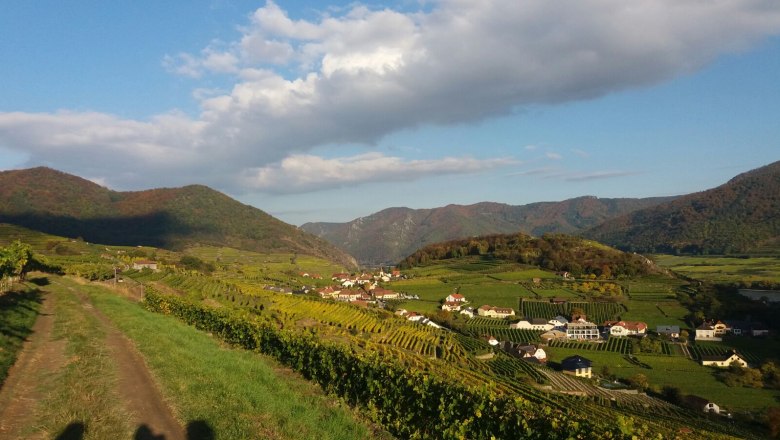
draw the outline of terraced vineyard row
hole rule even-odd
[[[469,326],[466,329],[469,335],[475,338],[482,338],[485,336],[492,336],[500,341],[511,341],[516,343],[527,342],[533,343],[539,340],[539,335],[543,332],[539,331],[520,329],[498,328],[490,327]]]
[[[571,301],[561,304],[557,304],[547,301],[539,301],[522,299],[520,305],[521,312],[524,316],[540,318],[551,319],[559,315],[570,318],[574,309],[580,309],[587,315],[587,319],[592,322],[599,323],[609,320],[617,320],[622,313],[625,312],[625,308],[620,304],[611,302],[587,302]]]
[[[689,345],[688,348],[695,360],[701,360],[703,356],[716,356],[724,355],[731,352],[731,348],[720,345],[711,345],[707,342]],[[738,353],[750,363],[759,363],[762,359],[751,352],[741,351]]]
[[[604,351],[625,354],[630,354],[632,351],[632,347],[633,341],[627,338],[617,338],[613,337],[608,339],[605,341],[596,342],[569,340],[552,340],[550,343],[550,347],[594,351]]]

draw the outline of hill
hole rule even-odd
[[[205,186],[193,185],[180,188],[166,188],[132,192],[118,192],[105,188],[85,179],[47,168],[39,168],[0,172],[0,222],[17,225],[51,234],[69,237],[80,237],[88,241],[114,245],[144,245],[172,249],[181,249],[198,244],[230,247],[261,252],[284,252],[305,254],[326,258],[351,267],[355,266],[354,259],[325,241],[279,220],[256,208],[240,203],[221,193]]]
[[[353,255],[363,264],[379,264],[398,261],[423,246],[432,243],[474,236],[520,232],[538,236],[548,233],[560,233],[573,234],[592,227],[606,220],[640,209],[668,201],[673,198],[621,199],[605,199],[586,196],[558,202],[543,202],[517,206],[498,203],[486,202],[469,205],[452,205],[430,209],[391,208],[345,223],[307,223],[300,227],[306,231],[323,238]]]
[[[769,165],[738,175],[723,185],[709,190],[684,196],[668,202],[607,221],[585,232],[583,236],[624,249],[646,252],[730,254],[758,251],[776,253],[780,242],[780,161]]]
[[[608,278],[623,276],[632,276],[650,273],[654,267],[647,259],[638,255],[622,252],[597,243],[580,238],[561,234],[547,234],[539,238],[534,238],[524,234],[496,234],[427,245],[404,259],[400,267],[409,268],[440,260],[478,255],[529,265],[539,266],[544,269],[569,272],[576,277],[592,274],[599,277]]]

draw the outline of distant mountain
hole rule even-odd
[[[146,245],[178,250],[196,244],[223,246],[262,252],[294,252],[323,257],[351,267],[356,265],[355,259],[321,239],[283,222],[254,207],[242,204],[219,192],[205,186],[197,185],[132,192],[119,192],[110,190],[85,179],[47,168],[39,168],[0,172],[0,222],[13,224],[56,235],[81,238],[96,243],[123,245]]]
[[[739,175],[723,185],[709,190],[684,196],[657,206],[636,211],[627,215],[607,221],[583,233],[587,237],[624,249],[646,252],[671,252],[728,254],[770,249],[776,253],[780,246],[780,161]]]
[[[673,197],[637,199],[604,199],[593,197],[582,197],[559,202],[542,202],[519,206],[488,202],[465,206],[453,205],[429,209],[389,208],[366,217],[362,217],[346,223],[307,223],[300,228],[316,235],[347,251],[363,264],[376,264],[396,262],[427,244],[474,236],[521,232],[537,236],[547,233],[560,233],[575,234],[609,219],[643,208],[669,201]]]

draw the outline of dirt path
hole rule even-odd
[[[76,294],[85,310],[93,314],[101,324],[106,334],[105,344],[110,350],[118,368],[119,378],[119,392],[126,406],[134,416],[133,424],[139,427],[138,433],[150,434],[167,440],[182,440],[186,438],[184,430],[165,401],[144,360],[133,345],[113,324],[107,317],[94,307],[87,296],[70,286],[68,289]]]
[[[0,390],[0,439],[22,437],[21,430],[34,419],[35,403],[43,398],[38,389],[40,381],[52,376],[60,367],[66,363],[65,352],[66,340],[53,340],[54,314],[53,316],[55,297],[51,294],[46,294],[43,299],[40,314],[32,328],[32,332],[29,337],[24,343],[16,362],[9,371],[8,377]]]
[[[37,404],[45,398],[38,390],[41,380],[52,379],[62,366],[67,364],[65,353],[67,340],[53,340],[55,302],[58,293],[48,292],[44,296],[41,312],[33,327],[33,332],[24,344],[19,356],[0,391],[0,440],[23,438],[22,430],[35,422]],[[133,345],[116,327],[110,320],[93,306],[87,295],[75,287],[55,281],[59,285],[65,288],[79,300],[83,310],[97,319],[105,333],[104,345],[108,348],[118,373],[118,393],[124,405],[133,416],[130,423],[137,428],[134,438],[149,439],[182,440],[187,438],[184,430],[165,401],[144,360]]]

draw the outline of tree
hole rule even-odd
[[[641,373],[637,373],[630,378],[629,381],[633,386],[640,390],[646,390],[649,386],[649,382],[647,376]]]
[[[687,330],[683,329],[680,333],[679,335],[679,339],[685,343],[689,340],[689,333]]]

